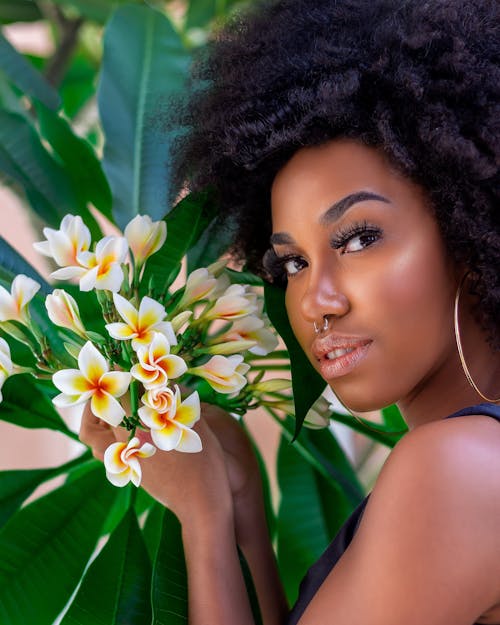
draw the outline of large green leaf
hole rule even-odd
[[[98,93],[99,110],[105,135],[105,142],[103,166],[112,190],[115,221],[121,229],[137,214],[147,214],[156,219],[162,218],[168,211],[170,158],[169,146],[173,135],[163,128],[171,97],[180,93],[185,85],[190,59],[180,37],[166,16],[147,6],[129,5],[118,9],[111,19],[105,32],[103,61]]]
[[[51,0],[53,4],[55,4],[75,10],[82,16],[88,19],[99,23],[104,24],[115,8],[125,3],[130,3],[134,0]],[[135,0],[139,2],[143,0]]]
[[[149,597],[151,580],[151,565],[134,510],[130,508],[121,523],[111,535],[107,543],[87,571],[77,594],[68,611],[62,621],[61,625],[145,625],[151,622],[151,606]]]
[[[15,277],[17,275],[22,273],[33,279],[41,285],[41,291],[45,294],[49,294],[52,290],[50,286],[38,272],[4,239],[0,235],[0,280],[4,285],[7,288]]]
[[[55,618],[65,605],[76,586],[93,551],[109,507],[114,499],[117,490],[105,480],[103,469],[99,467],[28,505],[11,518],[0,533],[0,622],[4,625],[51,625]]]
[[[187,583],[187,576],[182,541],[182,536],[180,523],[171,511],[164,509],[162,533],[153,569],[152,588],[151,592],[153,611],[153,619],[151,625],[184,625],[188,624],[187,611],[188,606]]]
[[[91,453],[87,451],[81,456],[67,463],[54,468],[25,470],[18,470],[4,471],[0,472],[0,528],[4,525],[12,515],[33,492],[42,483],[57,476],[65,473],[89,459]]]
[[[198,28],[206,27],[213,19],[224,17],[228,12],[231,7],[239,2],[239,0],[190,0],[186,20],[186,29],[193,28],[193,27]]]
[[[180,202],[176,206],[165,218],[167,225],[167,241],[160,251],[153,255],[147,262],[141,284],[145,291],[148,287],[153,279],[155,292],[162,293],[168,287],[180,268],[182,259],[192,245],[196,242],[213,215],[214,206],[207,194],[202,193],[197,195],[189,195]]]
[[[294,335],[289,322],[285,306],[285,290],[265,282],[264,288],[266,311],[272,323],[285,343],[290,357],[292,378],[292,384],[295,407],[295,437],[300,432],[305,416],[312,405],[317,399],[324,389],[326,384],[307,358]]]
[[[37,106],[38,119],[42,136],[48,141],[59,157],[72,183],[79,202],[79,213],[90,228],[94,221],[92,215],[85,209],[89,201],[104,214],[108,219],[112,220],[111,209],[111,194],[108,183],[104,175],[99,161],[92,147],[86,141],[75,134],[66,120],[56,113],[42,106]],[[100,229],[94,226],[92,234],[102,236]]]
[[[41,390],[37,388],[35,380],[28,374],[21,374],[7,379],[2,389],[3,400],[0,404],[0,419],[25,428],[45,428],[62,432],[73,438],[77,438],[76,434],[70,431],[55,409],[52,403]]]
[[[7,23],[25,21],[36,21],[42,19],[42,15],[37,5],[31,0],[0,0],[0,22]]]
[[[0,67],[15,85],[28,96],[34,97],[42,102],[50,109],[57,109],[60,102],[59,96],[55,90],[37,70],[14,48],[4,36],[0,32]]]
[[[278,516],[278,560],[282,579],[289,602],[293,604],[297,596],[298,584],[307,570],[325,549],[352,508],[340,490],[332,487],[303,457],[287,439],[282,438],[278,456],[278,477],[281,495],[281,499]]]
[[[33,208],[47,224],[58,228],[61,220],[65,214],[73,212],[76,203],[76,199],[69,179],[63,168],[56,162],[43,145],[34,127],[21,115],[0,109],[0,167],[17,182],[22,185]]]

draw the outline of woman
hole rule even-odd
[[[299,600],[289,617],[267,534],[255,460],[237,424],[221,411],[209,408],[198,428],[205,450],[195,457],[160,453],[144,465],[143,485],[181,519],[188,570],[190,624],[249,625],[253,622],[238,562],[236,544],[242,548],[252,571],[265,624],[336,625],[461,625],[500,623],[500,381],[500,277],[500,214],[498,210],[499,8],[497,0],[318,0],[284,0],[264,5],[226,27],[198,69],[200,92],[194,95],[185,121],[191,128],[179,154],[178,183],[188,177],[193,188],[212,186],[221,207],[222,220],[237,228],[235,249],[251,268],[285,285],[287,310],[294,333],[311,362],[348,408],[362,412],[397,403],[410,429],[388,458],[369,498],[357,510],[302,585]],[[116,435],[86,413],[81,435],[99,458]]]

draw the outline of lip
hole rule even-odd
[[[319,363],[321,374],[325,379],[331,379],[345,375],[353,370],[366,356],[369,350],[372,340],[358,337],[348,337],[331,334],[324,337],[316,339],[312,346],[312,352]],[[337,349],[349,349],[353,350],[348,353],[333,359],[328,359],[327,354]]]

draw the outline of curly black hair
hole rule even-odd
[[[176,147],[174,188],[186,182],[193,190],[210,187],[218,200],[221,222],[237,225],[232,251],[258,274],[265,275],[262,261],[271,233],[270,190],[275,175],[299,147],[317,145],[338,137],[352,138],[381,150],[395,168],[421,186],[427,193],[448,249],[455,261],[467,265],[473,277],[473,290],[480,303],[478,316],[494,347],[500,348],[500,238],[499,181],[500,3],[496,0],[281,0],[259,3],[227,22],[194,65],[192,94],[181,121],[188,130]]]

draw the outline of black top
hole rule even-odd
[[[369,494],[351,514],[320,558],[309,570],[300,585],[298,598],[287,620],[287,625],[296,625],[303,613],[323,582],[334,567],[349,545],[353,538],[359,525],[369,497]],[[493,417],[500,422],[500,406],[489,403],[484,403],[465,408],[446,417],[451,418],[468,415],[481,414]]]

